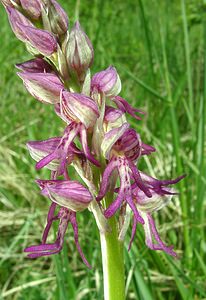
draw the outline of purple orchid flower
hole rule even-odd
[[[141,216],[140,216],[132,199],[132,189],[131,180],[134,178],[136,186],[142,190],[149,198],[153,196],[142,180],[139,172],[136,168],[134,164],[125,157],[123,156],[113,156],[106,168],[103,174],[102,180],[99,193],[97,197],[97,201],[100,201],[106,194],[109,183],[109,179],[115,169],[116,171],[117,169],[120,180],[120,186],[117,197],[109,207],[105,210],[104,214],[106,218],[112,217],[121,206],[125,200],[131,208],[137,221],[143,224],[144,222]]]
[[[35,258],[45,256],[49,256],[53,254],[58,253],[62,250],[64,239],[65,234],[69,223],[72,225],[74,233],[74,238],[77,249],[83,261],[88,268],[92,268],[88,262],[85,257],[79,244],[78,235],[78,225],[76,219],[76,213],[67,209],[68,208],[62,207],[61,207],[57,215],[56,216],[54,215],[56,206],[53,202],[52,204],[49,211],[47,219],[47,224],[43,234],[42,243],[43,244],[28,247],[23,251],[28,252],[26,253],[30,252],[28,255],[29,258]],[[52,224],[54,220],[59,220],[59,226],[57,234],[57,238],[55,242],[51,244],[46,243],[47,238]]]
[[[185,175],[180,176],[173,180],[158,180],[141,172],[140,171],[141,177],[145,184],[150,191],[153,197],[148,198],[137,186],[133,186],[132,194],[133,200],[139,213],[144,221],[143,227],[145,232],[145,242],[148,247],[153,250],[162,250],[172,256],[177,256],[173,250],[173,246],[167,247],[162,241],[160,237],[156,228],[155,223],[151,215],[155,211],[159,210],[168,204],[171,200],[173,195],[178,194],[173,188],[167,186],[173,185],[177,183],[185,177]],[[130,249],[135,236],[137,223],[134,216],[132,232],[132,236],[129,245],[129,249]],[[153,241],[154,238],[155,244]]]
[[[54,152],[56,151],[56,157],[47,164],[47,168],[58,173],[59,168],[62,162],[61,157],[61,137],[54,137],[56,138],[51,138],[47,140],[39,141],[31,141],[27,143],[27,146],[31,156],[35,161],[39,162],[46,157],[50,155]],[[84,154],[76,147],[74,143],[71,143],[67,148],[67,150],[65,154],[66,160],[65,164],[69,165],[74,160],[76,156],[77,157],[84,159]],[[69,176],[67,175],[66,165],[63,169],[63,173],[65,177]]]
[[[80,133],[80,138],[82,143],[83,149],[85,155],[90,161],[98,166],[99,166],[99,162],[90,154],[87,142],[87,139],[85,127],[81,124],[79,123],[71,122],[66,128],[63,136],[57,144],[55,140],[55,145],[56,146],[52,147],[51,152],[41,159],[40,159],[36,165],[36,169],[40,169],[52,163],[55,164],[56,159],[57,161],[58,159],[60,163],[58,169],[58,174],[60,175],[65,173],[67,165],[70,161],[68,160],[69,156],[69,154],[71,151],[75,153],[77,149],[71,149],[72,143],[75,137]]]

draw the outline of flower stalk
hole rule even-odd
[[[125,281],[124,258],[124,246],[123,241],[118,240],[118,223],[114,215],[109,221],[109,225],[112,231],[104,233],[100,233],[101,246],[102,258],[103,274],[104,288],[104,299],[107,300],[117,299],[120,300],[125,300]],[[113,193],[107,193],[109,194],[104,200],[107,208],[112,202],[113,200]]]

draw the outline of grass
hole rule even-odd
[[[186,173],[187,177],[178,187],[180,194],[170,205],[155,216],[163,239],[175,245],[180,259],[174,260],[162,253],[150,251],[145,247],[143,232],[139,229],[131,251],[128,253],[125,246],[125,258],[127,299],[147,300],[154,299],[175,299],[191,300],[206,299],[205,284],[206,269],[205,218],[206,163],[205,158],[206,90],[206,22],[204,15],[206,7],[203,1],[188,0],[174,1],[141,0],[137,1],[102,1],[98,0],[60,1],[70,16],[71,24],[74,20],[74,16],[78,16],[95,47],[95,60],[92,72],[105,68],[110,64],[116,65],[122,80],[123,87],[121,95],[130,101],[130,103],[146,111],[147,115],[141,123],[131,119],[132,126],[139,131],[144,141],[157,147],[158,153],[141,161],[141,168],[152,175],[162,178],[171,178]],[[0,47],[0,94],[1,98],[0,111],[1,116],[0,137],[0,227],[1,234],[0,251],[0,280],[1,290],[0,299],[72,299],[102,299],[103,292],[100,247],[97,230],[89,212],[79,215],[80,233],[81,243],[86,256],[93,266],[93,271],[87,270],[76,253],[70,227],[63,252],[53,258],[42,258],[34,261],[25,259],[22,249],[32,243],[39,242],[45,221],[49,201],[41,197],[33,181],[37,177],[47,178],[47,172],[37,173],[25,147],[26,140],[41,139],[58,135],[62,128],[62,124],[54,115],[51,107],[43,105],[27,94],[15,73],[14,64],[30,58],[22,44],[16,40],[9,27],[5,13],[1,6],[0,11],[1,24],[0,33],[2,43]]]

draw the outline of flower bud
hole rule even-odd
[[[81,122],[87,128],[92,127],[95,123],[99,115],[98,108],[95,102],[90,98],[82,94],[72,93],[65,91],[63,91],[61,95],[60,107],[62,118],[69,123],[72,121]]]
[[[60,101],[60,93],[61,91],[64,87],[62,83],[58,77],[56,75],[48,73],[30,73],[27,72],[23,73],[17,73],[20,78],[22,79],[25,86],[31,95],[37,99],[38,100],[43,102],[52,104],[59,103]]]
[[[22,72],[35,73],[52,73],[52,69],[51,65],[44,60],[45,59],[40,58],[36,58],[25,62],[18,64],[15,65],[17,69],[21,70]]]
[[[50,23],[51,31],[56,34],[58,35],[62,35],[63,34],[68,30],[68,26],[69,22],[68,17],[66,13],[56,0],[50,0],[48,4],[48,16]]]
[[[34,160],[38,162],[46,156],[55,151],[58,146],[60,142],[61,138],[55,137],[57,138],[51,138],[47,140],[39,141],[31,141],[27,143],[27,147],[31,156]],[[57,158],[56,160],[52,160],[47,166],[48,169],[55,171],[57,171],[59,166],[59,161]]]
[[[67,60],[69,67],[72,71],[76,71],[78,75],[80,75],[86,71],[91,65],[93,61],[94,54],[93,47],[88,37],[81,28],[79,22],[76,22],[70,33],[70,34],[66,49]]]
[[[46,196],[50,198],[51,200],[59,205],[67,208],[75,212],[81,211],[87,208],[92,200],[93,198],[91,194],[83,185],[76,181],[58,180],[36,180],[37,183],[42,190],[41,193]]]
[[[92,84],[91,82],[92,88],[93,90],[97,90],[100,92],[105,93],[105,95],[110,96],[115,96],[119,94],[121,90],[121,82],[118,74],[115,68],[111,66],[106,69],[106,70],[96,73],[92,78]]]
[[[49,56],[53,54],[53,53],[57,51],[57,43],[56,39],[53,35],[53,34],[45,30],[38,29],[34,27],[30,26],[26,26],[22,24],[18,24],[18,26],[23,33],[24,31],[24,36],[26,37],[26,41],[36,50],[40,53],[45,56]]]
[[[28,19],[22,14],[14,8],[10,7],[7,7],[6,9],[9,19],[10,24],[12,29],[14,33],[18,39],[24,42],[27,41],[27,37],[25,33],[23,28],[19,25],[23,25],[33,27],[33,25],[30,21],[29,19]]]
[[[33,19],[38,19],[41,15],[41,6],[39,0],[20,0],[21,4],[22,7],[29,16]]]

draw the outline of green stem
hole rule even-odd
[[[116,218],[112,217],[109,221],[109,224],[111,228],[111,232],[103,233],[100,234],[101,241],[102,259],[103,268],[104,286],[104,300],[112,300],[116,299],[121,300],[125,300],[125,290],[124,267],[123,243],[118,240],[118,226]],[[105,200],[106,208],[112,201],[113,197],[112,193],[107,193],[109,194]]]

